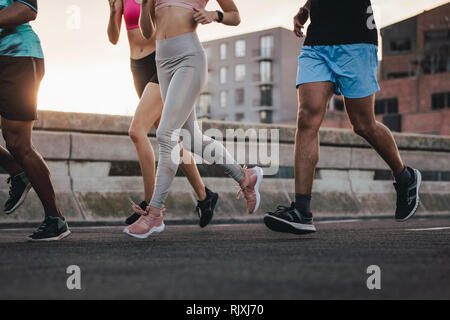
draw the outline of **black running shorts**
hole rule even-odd
[[[140,99],[146,86],[150,82],[151,82],[159,85],[156,64],[155,58],[156,52],[153,53],[141,59],[137,60],[131,59],[131,69],[133,76],[135,87]]]
[[[28,121],[37,120],[37,101],[40,84],[45,72],[44,60],[39,58],[29,57],[0,56],[0,116],[9,120]]]

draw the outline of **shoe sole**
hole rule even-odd
[[[278,232],[295,234],[300,235],[310,234],[311,233],[315,233],[316,229],[314,225],[309,225],[289,222],[279,218],[267,214],[264,218],[264,223],[270,230]]]
[[[408,216],[402,219],[396,219],[397,222],[404,222],[408,220],[413,217],[417,210],[420,202],[419,193],[420,186],[422,181],[422,176],[419,170],[415,169],[413,169],[417,176],[416,198],[416,201],[415,206]]]
[[[18,202],[17,202],[13,208],[7,211],[4,212],[8,215],[9,215],[15,212],[24,202],[25,201],[28,194],[31,189],[32,186],[30,182],[26,187],[21,197]]]
[[[212,210],[211,211],[211,216],[207,223],[204,225],[203,226],[200,222],[199,226],[202,228],[204,228],[209,225],[209,224],[212,220],[214,215],[214,210],[217,203],[219,197],[218,194],[215,193],[211,205]],[[201,223],[201,220],[200,221]]]
[[[29,237],[27,239],[28,242],[47,242],[58,241],[63,239],[67,237],[72,233],[70,232],[72,231],[68,230],[67,231],[63,233],[56,237],[43,239],[33,239]]]
[[[249,214],[252,214],[256,212],[259,209],[261,197],[260,194],[259,189],[263,179],[263,171],[260,167],[256,167],[254,168],[257,174],[257,181],[254,188],[256,196],[256,204],[255,209]]]
[[[149,237],[151,235],[155,233],[160,233],[164,231],[165,227],[164,222],[161,226],[157,227],[153,227],[150,231],[146,233],[141,235],[139,234],[135,234],[131,233],[128,229],[124,229],[123,232],[128,235],[134,238],[141,239],[145,239]]]

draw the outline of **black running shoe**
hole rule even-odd
[[[133,213],[132,215],[128,217],[125,221],[126,225],[130,225],[137,221],[137,220],[142,216],[137,213]],[[142,201],[139,206],[141,207],[141,209],[145,211],[148,205],[149,204],[145,201]]]
[[[37,230],[37,231],[27,238],[27,240],[32,242],[36,242],[43,241],[41,242],[51,241],[55,241],[60,240],[66,237],[71,233],[68,226],[67,222],[58,217],[47,217],[42,223]]]
[[[200,220],[199,224],[201,228],[205,227],[209,224],[213,217],[215,207],[219,197],[217,193],[212,192],[212,191],[205,187],[206,193],[207,196],[205,200],[201,201],[198,201],[198,204],[196,208],[197,213],[199,216]]]
[[[31,184],[25,174],[24,172],[13,177],[11,176],[7,179],[7,183],[10,184],[9,194],[9,198],[6,202],[4,206],[4,211],[7,215],[11,214],[22,205],[25,200],[27,195],[31,188]]]
[[[264,222],[267,227],[272,230],[277,232],[290,233],[302,235],[316,232],[316,229],[313,223],[313,218],[311,213],[304,214],[299,212],[295,207],[295,203],[291,203],[291,207],[278,206],[276,212],[269,212],[264,218]]]
[[[397,183],[394,183],[394,186],[397,192],[397,202],[396,206],[395,219],[400,222],[405,221],[409,219],[414,215],[417,210],[419,203],[419,189],[421,184],[422,178],[419,170],[408,167],[406,167],[414,178],[409,185],[401,185]]]

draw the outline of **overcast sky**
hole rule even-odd
[[[106,33],[109,10],[108,0],[39,0],[39,16],[33,26],[41,38],[46,58],[46,76],[42,85],[39,104],[41,109],[120,114],[133,114],[137,101],[129,68],[129,51],[125,32],[122,32],[120,43],[116,46],[109,45]],[[199,33],[202,40],[208,40],[280,26],[291,29],[292,16],[305,1],[293,0],[236,0],[241,13],[242,23],[237,27],[228,27],[216,24],[199,27]],[[383,26],[409,17],[426,10],[448,2],[441,0],[372,0],[376,15],[378,25]],[[210,1],[208,8],[213,9],[217,8],[217,1]]]

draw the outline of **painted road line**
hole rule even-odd
[[[434,227],[432,228],[426,228],[410,229],[405,229],[408,231],[435,231],[446,230],[450,230],[450,227]]]
[[[317,221],[316,224],[333,224],[348,223],[352,223],[368,221],[369,220],[359,219],[344,219],[340,220],[331,220]]]

